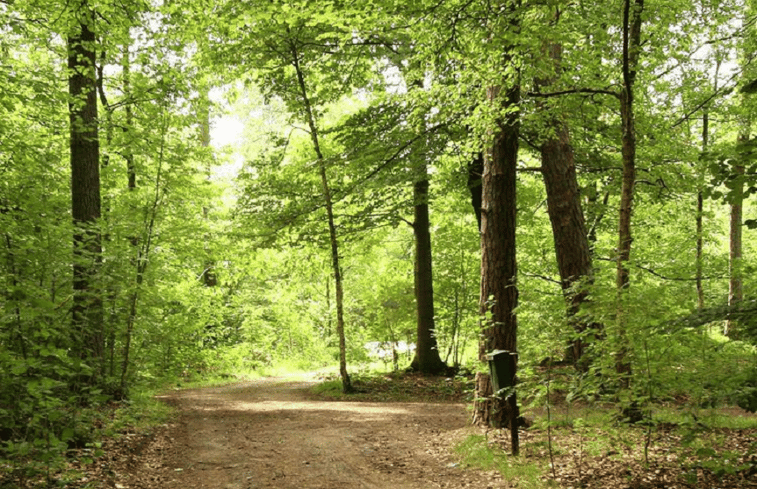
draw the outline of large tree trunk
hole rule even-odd
[[[587,367],[586,362],[579,362],[584,354],[587,341],[584,337],[588,328],[601,329],[601,325],[597,325],[578,315],[582,303],[586,300],[593,277],[593,271],[589,239],[582,208],[575,167],[573,150],[567,125],[558,116],[548,116],[547,125],[550,131],[549,136],[541,145],[542,170],[547,196],[547,208],[552,228],[557,262],[563,292],[567,305],[568,320],[578,336],[572,341],[567,357],[578,366]],[[558,44],[553,44],[548,47],[548,55],[555,67],[555,74],[559,73],[562,47]],[[551,84],[552,80],[537,81],[537,88]]]
[[[514,313],[518,300],[515,236],[516,226],[516,173],[519,131],[519,117],[517,111],[508,111],[505,120],[500,121],[492,144],[485,153],[482,179],[481,264],[481,279],[480,310],[483,320],[479,355],[482,362],[487,360],[487,354],[495,350],[517,352],[517,321]],[[519,413],[515,391],[504,399],[497,397],[492,398],[489,405],[478,403],[474,418],[478,421],[500,427],[509,427],[511,431],[512,453],[518,454],[518,423]],[[520,86],[515,82],[501,98],[499,86],[487,89],[487,97],[490,103],[503,104],[505,108],[514,108],[519,104]],[[491,392],[476,391],[476,398],[492,396]],[[476,384],[480,388],[486,387],[486,381],[481,380]]]
[[[97,82],[95,64],[96,57],[95,48],[96,37],[93,31],[95,17],[85,0],[72,9],[77,19],[67,40],[68,52],[68,63],[70,138],[72,214],[74,227],[73,246],[73,289],[72,323],[75,339],[76,349],[81,357],[91,361],[95,378],[104,373],[104,320],[102,302],[97,284],[98,271],[101,263],[101,240],[97,222],[101,216],[98,125],[97,116]]]
[[[581,204],[574,163],[567,127],[559,121],[555,120],[552,125],[556,133],[554,137],[544,143],[541,148],[542,162],[542,172],[547,193],[548,213],[552,227],[556,256],[563,294],[567,304],[568,320],[578,336],[571,343],[569,358],[578,365],[584,354],[587,341],[583,336],[588,328],[600,330],[601,326],[579,316],[580,308],[588,296],[589,288],[593,281],[593,270],[588,236]]]
[[[440,358],[435,334],[432,259],[428,198],[429,184],[426,166],[425,163],[419,173],[420,180],[414,183],[414,220],[413,227],[415,239],[415,289],[417,320],[417,334],[415,355],[410,367],[414,370],[429,374],[436,374],[446,371],[446,365]]]

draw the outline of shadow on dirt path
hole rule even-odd
[[[459,468],[447,450],[463,433],[467,422],[464,404],[333,402],[309,399],[308,392],[313,383],[272,378],[219,387],[179,391],[163,397],[180,411],[177,421],[165,431],[156,435],[144,452],[149,453],[133,461],[127,477],[121,479],[116,488],[190,488],[194,489],[315,488],[333,489],[350,488],[488,488],[507,487],[498,474]]]

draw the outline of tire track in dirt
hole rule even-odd
[[[316,489],[363,489],[490,488],[507,487],[497,474],[459,468],[447,449],[468,422],[463,404],[333,402],[309,399],[308,390],[314,382],[296,382],[275,377],[220,387],[178,391],[162,397],[180,410],[178,420],[164,433],[153,441],[152,452],[159,454],[160,461],[138,464],[132,469],[130,478],[121,480],[120,487],[132,489],[177,488],[208,489]]]

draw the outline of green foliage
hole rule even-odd
[[[498,448],[490,446],[486,437],[482,435],[470,435],[453,449],[460,456],[463,464],[485,470],[497,470],[508,482],[517,481],[518,487],[531,488],[544,487],[544,483],[541,479],[542,469],[537,465],[531,462],[527,462],[517,457],[510,457]],[[547,487],[553,486],[550,480]]]
[[[101,407],[110,399],[130,399],[135,413],[157,409],[141,406],[143,389],[210,376],[267,373],[278,367],[313,369],[333,364],[338,351],[321,191],[306,114],[311,109],[321,133],[321,147],[333,191],[346,287],[347,345],[350,362],[369,363],[365,342],[412,342],[415,332],[410,188],[422,163],[429,172],[437,341],[447,364],[478,367],[479,237],[469,202],[467,165],[483,148],[497,114],[484,101],[484,88],[516,77],[513,67],[501,68],[503,46],[509,46],[523,87],[518,189],[519,341],[522,389],[535,408],[562,396],[570,403],[611,401],[658,414],[673,402],[688,419],[701,419],[711,407],[736,404],[754,412],[756,392],[755,240],[745,239],[743,258],[732,268],[742,274],[747,300],[728,308],[728,204],[745,198],[745,235],[755,226],[755,139],[748,134],[755,107],[750,84],[739,93],[733,87],[755,78],[753,63],[741,54],[754,51],[754,29],[731,21],[751,15],[748,5],[734,1],[662,2],[644,12],[642,65],[636,89],[639,169],[636,183],[630,289],[623,299],[624,323],[619,323],[615,282],[620,131],[617,109],[620,2],[526,4],[515,13],[496,4],[455,1],[411,6],[382,0],[366,6],[292,0],[261,5],[229,0],[209,7],[201,2],[96,2],[102,202],[102,218],[92,230],[102,235],[103,250],[92,292],[104,304],[102,354],[91,358],[73,353],[82,335],[71,328],[71,235],[65,38],[75,13],[61,1],[15,0],[0,7],[0,175],[0,453],[22,478],[61,467],[67,447],[98,443]],[[548,133],[547,117],[559,117],[570,129],[596,275],[582,317],[603,326],[602,333],[585,332],[591,364],[586,372],[555,370],[546,377],[543,359],[559,360],[576,333],[566,318],[539,165],[541,142]],[[243,145],[224,154],[206,146],[205,126],[217,123],[225,101],[244,124]],[[696,312],[696,205],[698,193],[705,195],[702,266],[705,308]],[[556,71],[544,49],[561,45],[562,61],[548,97],[535,93],[537,81]],[[614,358],[625,348],[633,371],[628,390],[619,394]],[[726,319],[738,322],[738,337],[719,334]],[[464,449],[486,458],[489,449],[477,439]],[[385,369],[400,370],[410,358],[387,359]],[[703,452],[694,454],[713,471],[720,462]],[[701,137],[705,110],[711,127],[707,147]],[[238,178],[222,180],[220,171],[241,166]],[[380,386],[389,398],[403,394],[388,381]],[[111,430],[131,422],[128,408]],[[575,416],[553,422],[575,426]],[[298,70],[307,88],[304,100]]]

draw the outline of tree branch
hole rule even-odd
[[[615,91],[600,89],[577,88],[575,89],[571,89],[548,93],[532,92],[533,91],[527,92],[527,96],[538,98],[549,98],[572,94],[606,95],[612,96],[616,98],[620,98],[620,93]]]

